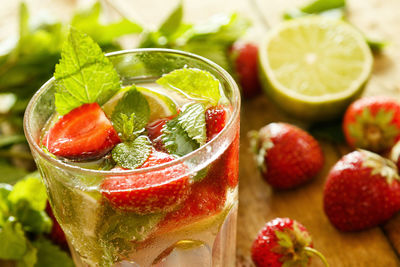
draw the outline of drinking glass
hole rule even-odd
[[[202,57],[184,52],[166,49],[134,49],[107,54],[120,76],[123,86],[145,83],[150,84],[163,75],[177,69],[186,68],[196,68],[210,72],[218,79],[227,99],[229,114],[224,129],[214,138],[198,149],[176,160],[154,167],[120,172],[88,169],[78,164],[69,164],[54,157],[45,151],[40,143],[46,124],[55,112],[54,98],[55,90],[55,82],[54,77],[45,83],[33,97],[27,107],[24,119],[24,130],[36,163],[47,189],[48,197],[56,218],[66,235],[74,261],[77,266],[156,266],[160,267],[175,266],[220,266],[227,267],[235,265],[236,225],[238,199],[239,123],[240,97],[237,85],[229,74],[218,65]],[[102,195],[99,188],[103,179],[115,176],[155,174],[182,163],[187,167],[184,175],[191,179],[191,192],[185,201],[174,210],[161,213],[138,214],[114,209]],[[181,177],[170,177],[170,179],[178,179]]]

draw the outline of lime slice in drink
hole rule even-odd
[[[371,72],[373,60],[372,54],[361,33],[353,27],[343,21],[314,16],[292,20],[284,23],[269,32],[259,48],[260,75],[263,86],[268,95],[284,110],[296,117],[315,121],[329,119],[339,116],[345,109],[349,103],[359,95]]]
[[[150,114],[149,123],[157,119],[171,116],[177,113],[177,108],[175,102],[165,94],[158,92],[142,87],[136,87],[138,91],[140,91],[146,99],[149,105],[150,109]],[[116,105],[125,93],[128,87],[122,89],[103,105],[103,111],[110,117]]]
[[[137,87],[137,88],[145,97],[149,105],[150,109],[150,115],[149,122],[151,122],[160,118],[163,118],[171,116],[177,113],[177,108],[175,102],[170,98],[166,95],[159,92],[158,92],[141,87]]]

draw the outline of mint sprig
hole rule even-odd
[[[141,166],[147,159],[151,152],[152,147],[150,141],[147,136],[141,136],[137,137],[134,141],[121,143],[114,147],[112,151],[112,157],[115,162],[120,166],[124,168],[130,169],[134,169]]]
[[[91,103],[96,102],[101,105],[103,104],[120,89],[120,78],[109,59],[103,53],[100,47],[87,35],[71,27],[67,40],[62,49],[60,62],[56,66],[54,76],[56,80],[55,107],[57,111],[62,115],[67,113],[71,110],[85,103]]]
[[[217,105],[217,104],[221,97],[220,84],[218,80],[209,72],[194,68],[185,68],[176,70],[164,75],[155,82],[165,87],[170,89],[175,90],[187,96],[201,100],[201,99],[213,105]]]
[[[17,266],[33,267],[34,266],[43,266],[54,267],[62,266],[73,267],[72,261],[67,254],[49,241],[44,241],[44,234],[49,233],[52,225],[52,221],[45,211],[47,199],[46,191],[41,179],[37,173],[33,173],[28,175],[13,186],[6,184],[0,184],[0,259],[5,260],[11,260],[15,262]],[[41,245],[42,241],[46,243],[46,250],[43,252]],[[49,256],[59,261],[46,261]]]
[[[185,106],[177,117],[167,122],[163,129],[161,139],[169,153],[179,156],[183,156],[197,149],[206,142],[206,130],[205,123],[204,106],[200,103],[193,103]]]
[[[150,108],[148,103],[145,97],[138,91],[133,84],[129,90],[125,92],[123,96],[118,102],[111,116],[112,123],[115,129],[120,135],[123,141],[130,141],[134,140],[137,136],[144,128],[146,126],[150,116]]]

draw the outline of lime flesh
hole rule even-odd
[[[353,27],[342,21],[313,16],[289,21],[282,24],[269,32],[260,47],[259,57],[261,81],[266,92],[280,107],[292,115],[301,118],[316,121],[337,118],[353,100],[359,95],[371,72],[373,60],[371,52],[361,33]]]

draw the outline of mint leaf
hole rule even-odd
[[[14,217],[9,217],[8,219],[2,227],[0,227],[0,259],[11,260],[17,260],[22,258],[26,251],[27,247],[27,241],[25,237],[24,232],[20,223],[16,221]]]
[[[73,267],[75,266],[72,260],[67,253],[63,251],[57,246],[53,244],[48,240],[43,238],[40,238],[32,244],[37,250],[37,261],[35,266],[39,267],[43,266],[48,267]]]
[[[54,76],[56,80],[56,86],[55,103],[56,109],[62,116],[71,110],[85,103],[91,103],[96,102],[100,105],[104,104],[112,96],[120,89],[120,79],[112,64],[107,57],[104,56],[99,46],[88,36],[71,27],[67,41],[64,45],[61,54],[61,60],[56,66]]]
[[[43,233],[50,233],[53,224],[51,219],[45,211],[38,211],[31,208],[29,202],[25,200],[21,200],[17,204],[12,205],[12,212],[13,214],[23,226],[24,231],[29,232],[40,234]]]
[[[74,15],[71,21],[71,25],[83,32],[87,34],[92,38],[98,43],[102,45],[114,42],[116,38],[120,37],[124,35],[129,34],[139,33],[143,30],[141,26],[125,18],[115,22],[105,25],[100,22],[101,6],[100,2],[96,2],[90,9],[81,11]]]
[[[37,249],[29,242],[27,242],[27,249],[25,253],[22,258],[18,261],[17,262],[16,267],[34,267],[37,261]]]
[[[328,10],[340,8],[344,8],[346,4],[346,0],[315,0],[300,8],[301,11],[305,13],[314,14],[320,13]]]
[[[187,132],[183,129],[179,122],[177,118],[176,118],[167,122],[163,128],[163,134],[161,135],[161,139],[169,153],[179,156],[183,156],[199,148],[199,143],[189,137]]]
[[[8,198],[11,203],[14,204],[18,203],[20,201],[24,201],[34,210],[38,211],[42,211],[46,208],[47,196],[45,187],[39,177],[34,174],[30,174],[25,178],[14,185],[13,191],[9,194]]]
[[[372,52],[376,53],[380,53],[389,43],[386,41],[379,40],[370,38],[369,37],[365,37],[367,43],[372,51]]]
[[[189,137],[194,140],[197,141],[200,146],[205,144],[207,138],[206,134],[205,111],[204,105],[200,103],[195,103],[184,106],[180,114],[177,119],[183,130],[185,130]]]
[[[221,97],[220,90],[220,84],[218,80],[211,74],[209,72],[194,68],[185,68],[176,70],[164,75],[155,82],[167,88],[178,91],[190,97],[200,99],[204,99],[208,101],[212,105],[216,105]]]
[[[225,70],[230,71],[232,70],[231,62],[228,57],[227,48],[225,44],[217,43],[210,43],[205,46],[203,42],[199,42],[195,41],[197,42],[189,42],[184,46],[180,47],[181,50],[184,50],[204,57],[214,62],[225,69]]]
[[[249,20],[243,17],[237,13],[232,13],[234,14],[228,15],[222,14],[213,16],[207,21],[203,23],[195,25],[193,28],[193,33],[191,37],[188,42],[195,41],[202,41],[208,44],[217,42],[229,45],[234,42],[243,35],[251,24]]]
[[[141,166],[147,159],[150,154],[152,146],[150,141],[147,136],[141,136],[137,137],[133,142],[119,143],[112,151],[112,157],[115,162],[120,166],[124,168],[133,169]]]
[[[138,91],[134,85],[123,95],[123,96],[118,102],[111,116],[112,121],[115,129],[118,133],[120,133],[123,141],[129,141],[135,139],[137,133],[142,131],[147,124],[150,116],[150,110],[149,105],[145,97]]]
[[[178,30],[182,22],[183,10],[182,3],[181,1],[178,5],[172,12],[159,28],[159,32],[163,35],[167,37],[171,36],[174,33]]]
[[[0,183],[0,227],[2,227],[6,221],[10,214],[10,204],[8,200],[8,196],[12,190],[12,186],[7,184]]]

